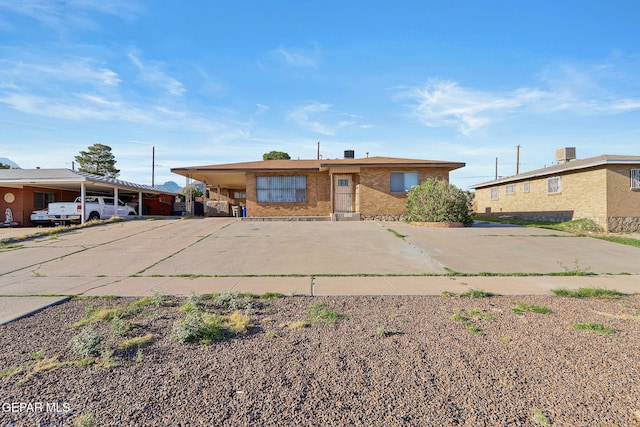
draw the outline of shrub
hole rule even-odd
[[[100,344],[102,340],[102,333],[91,327],[87,327],[81,331],[70,340],[69,347],[72,353],[79,358],[85,358],[89,356],[97,356],[100,351]]]
[[[406,204],[407,216],[408,221],[425,222],[460,222],[469,227],[473,223],[472,212],[471,199],[466,193],[444,180],[429,178],[419,185],[411,188],[408,192],[408,196]]]

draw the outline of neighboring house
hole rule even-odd
[[[375,219],[398,220],[405,214],[406,191],[430,177],[448,181],[450,171],[463,167],[464,163],[444,161],[407,159],[383,157],[354,158],[353,151],[347,150],[344,159],[306,160],[272,160],[205,166],[198,166],[172,169],[173,172],[204,183],[209,191],[210,198],[227,201],[231,204],[246,206],[246,216],[251,217],[325,217],[335,219]]]
[[[640,156],[606,155],[583,159],[575,160],[575,148],[558,150],[560,164],[471,186],[475,191],[474,207],[478,216],[507,216],[517,218],[550,221],[561,221],[585,218],[592,219],[605,230],[611,232],[640,231]],[[567,152],[574,154],[569,156],[561,155]]]
[[[14,221],[22,225],[31,225],[30,218],[32,211],[46,209],[49,203],[56,202],[73,201],[76,197],[80,197],[83,192],[87,195],[99,195],[112,196],[130,204],[138,214],[171,215],[176,194],[170,191],[153,187],[66,169],[8,169],[0,171],[0,222],[4,220],[5,209],[11,209]]]

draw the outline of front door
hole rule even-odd
[[[334,175],[334,212],[353,212],[353,184],[352,175]]]

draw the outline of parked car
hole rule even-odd
[[[51,223],[48,216],[48,211],[46,210],[34,210],[31,215],[30,219],[33,224],[40,225],[48,225]]]
[[[85,209],[84,216],[86,221],[107,219],[113,216],[129,216],[136,215],[136,211],[131,207],[127,205],[120,200],[117,200],[117,205],[114,205],[114,197],[90,196],[85,197]],[[79,196],[74,202],[58,202],[49,204],[48,211],[48,217],[51,222],[81,222],[82,204],[81,199]]]

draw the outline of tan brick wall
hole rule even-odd
[[[592,218],[602,225],[606,224],[606,209],[607,173],[604,168],[595,168],[572,173],[560,174],[562,184],[562,191],[558,194],[547,194],[547,177],[529,180],[530,186],[530,193],[523,193],[524,181],[515,182],[515,194],[506,195],[506,184],[498,185],[499,196],[498,200],[491,200],[491,187],[476,189],[474,205],[477,214],[482,215],[489,206],[493,215],[500,214],[509,215],[515,213],[543,217],[552,217],[556,212],[568,213],[572,219],[583,218]]]
[[[436,178],[448,181],[448,170],[443,168],[361,168],[359,176],[359,183],[357,188],[360,213],[363,215],[403,215],[406,211],[406,194],[390,194],[390,172],[407,172],[419,170],[419,182],[422,182],[428,178]]]
[[[640,168],[640,165],[628,166],[617,166],[610,166],[607,172],[607,189],[608,193],[607,206],[607,215],[610,217],[636,217],[640,216],[640,190],[632,190],[630,187],[630,174],[632,168]]]
[[[252,217],[287,216],[325,216],[330,214],[330,191],[329,176],[328,172],[310,172],[260,173],[248,172],[246,181],[247,185],[247,216]],[[307,199],[306,203],[257,203],[256,186],[256,176],[283,176],[302,175],[307,176],[307,190],[306,195]]]

